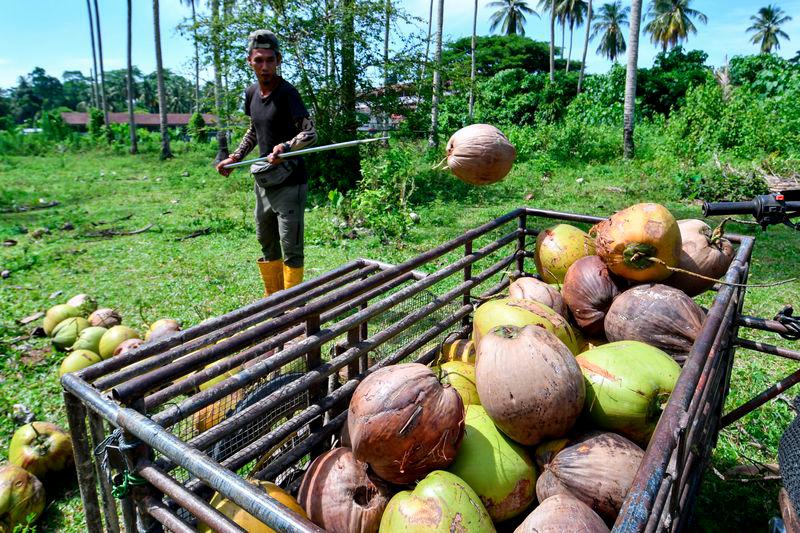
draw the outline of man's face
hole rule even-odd
[[[262,83],[267,84],[271,82],[276,74],[277,68],[280,63],[279,59],[274,50],[268,49],[256,48],[250,52],[248,62],[253,69],[258,79]]]

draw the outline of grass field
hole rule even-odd
[[[254,261],[259,255],[252,218],[254,200],[250,176],[240,171],[225,179],[213,172],[207,156],[189,152],[164,163],[149,155],[130,157],[94,153],[44,157],[10,157],[0,159],[0,239],[18,242],[0,250],[0,270],[10,270],[9,277],[0,281],[0,459],[4,459],[15,424],[10,416],[15,403],[22,403],[41,418],[67,426],[57,376],[61,355],[52,352],[46,339],[27,338],[32,326],[21,326],[17,321],[83,291],[95,295],[103,306],[117,307],[127,324],[139,329],[161,317],[175,318],[188,326],[255,300],[263,291]],[[673,164],[645,161],[641,162],[556,167],[544,173],[534,162],[521,162],[502,183],[481,189],[469,188],[443,172],[418,185],[410,203],[421,219],[401,242],[383,242],[372,234],[352,239],[334,238],[332,209],[323,202],[310,205],[306,223],[306,271],[309,278],[359,256],[396,263],[520,205],[602,215],[641,200],[662,202],[681,218],[700,216],[699,205],[678,201],[672,191]],[[777,514],[777,481],[738,481],[730,469],[738,465],[775,463],[780,435],[793,416],[786,402],[778,399],[722,433],[712,463],[719,475],[708,471],[697,503],[697,530],[766,530],[769,518]],[[768,282],[793,277],[800,267],[800,233],[777,227],[764,234],[750,226],[731,225],[731,231],[758,235],[750,280]],[[795,369],[798,364],[740,350],[736,360],[729,406],[733,408]],[[42,531],[82,531],[82,512],[76,483],[60,487],[38,527]],[[785,303],[800,303],[800,283],[749,291],[744,312],[769,318]],[[59,201],[55,208],[8,213],[13,208],[41,201]],[[132,231],[153,225],[137,235],[107,237],[89,236],[103,230]],[[748,337],[791,346],[787,341],[749,333]],[[202,236],[177,240],[202,229]],[[36,239],[39,227],[48,231]],[[328,191],[316,191],[323,199]]]

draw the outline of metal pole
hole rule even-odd
[[[354,147],[363,144],[372,142],[388,140],[389,136],[377,138],[363,139],[325,145],[298,150],[281,154],[279,158],[283,159],[320,152],[344,148]],[[256,158],[226,165],[222,168],[229,169],[244,166],[259,162],[269,162],[272,158],[272,153],[267,156]]]
[[[86,518],[86,533],[102,533],[102,524],[96,490],[96,483],[92,452],[89,448],[89,439],[85,422],[86,416],[86,410],[81,401],[68,391],[64,391],[63,395],[73,446],[73,451],[80,492],[84,511]]]
[[[118,517],[115,501],[107,475],[100,462],[95,460],[96,474],[99,480],[101,491],[100,491],[103,504],[103,514],[105,519],[106,529],[111,533],[120,533]],[[106,438],[103,418],[90,410],[88,414],[89,428],[91,433],[93,446],[95,450]]]

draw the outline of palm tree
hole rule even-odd
[[[473,23],[471,45],[471,62],[470,85],[468,112],[468,120],[470,124],[472,123],[474,114],[474,92],[476,72],[476,30],[478,6],[478,0],[474,0],[474,6]]]
[[[195,57],[194,56],[195,74],[195,112],[200,112],[199,81],[199,44],[197,34],[197,20],[196,15],[195,0],[181,0],[181,3],[191,6],[193,24],[192,29],[193,36]]]
[[[585,0],[561,0],[559,7],[559,11],[563,11],[565,22],[569,24],[570,34],[570,42],[565,71],[569,73],[573,40],[574,26],[583,24],[585,14],[587,9],[587,5]]]
[[[752,43],[760,46],[761,53],[771,53],[773,49],[780,50],[779,38],[789,40],[789,36],[785,32],[780,29],[781,25],[792,20],[782,9],[777,6],[769,5],[760,9],[757,16],[751,16],[751,20],[754,24],[748,28],[746,32],[756,32],[751,39]]]
[[[696,34],[697,30],[692,20],[693,17],[705,24],[708,20],[705,14],[690,8],[691,0],[652,0],[647,13],[648,22],[644,28],[645,32],[650,33],[652,42],[656,45],[660,44],[664,51],[687,39],[689,33]]]
[[[87,5],[89,20],[93,67],[94,73],[90,76],[92,79],[92,87],[93,107],[97,108],[99,105],[99,101],[98,86],[96,77],[97,69],[96,50],[95,48],[94,27],[93,17],[90,0],[87,0]]]
[[[554,81],[554,72],[555,68],[554,64],[555,54],[555,25],[557,9],[556,0],[539,0],[538,7],[542,12],[550,14],[550,26],[549,59],[549,77],[550,81]]]
[[[224,114],[222,104],[222,70],[221,43],[220,4],[219,0],[210,0],[211,16],[211,28],[212,58],[214,73],[214,102],[215,112],[217,116],[217,134],[218,150],[216,162],[222,161],[229,156],[227,133],[224,118]]]
[[[388,95],[389,79],[389,48],[390,26],[392,10],[391,0],[385,0],[385,15],[383,61],[383,79],[384,95]],[[389,116],[384,109],[383,113],[384,115],[384,126],[388,131],[389,125]],[[388,146],[388,140],[383,141],[384,146]]]
[[[156,66],[160,122],[161,144],[161,159],[166,159],[172,157],[167,126],[167,118],[166,99],[161,45],[160,32],[159,0],[153,0],[154,32],[156,59]]]
[[[105,92],[105,77],[103,59],[103,54],[101,33],[99,11],[97,0],[94,0],[94,10],[97,33],[100,80],[100,91],[102,108],[104,113],[104,121],[107,126],[109,123],[109,112]]]
[[[622,7],[621,0],[617,0],[603,5],[598,11],[598,17],[592,28],[591,40],[600,35],[601,38],[596,53],[608,57],[611,61],[616,62],[618,56],[622,55],[626,50],[626,44],[623,33],[623,28],[629,26],[628,15],[630,11],[630,7]]]
[[[579,78],[577,88],[577,92],[580,93],[582,89],[582,85],[584,77],[586,59],[590,37],[590,31],[591,29],[593,12],[592,7],[592,0],[588,0],[587,10],[586,29],[585,39],[583,51]]]
[[[127,101],[129,118],[130,150],[130,154],[136,154],[138,150],[133,101],[133,77],[132,54],[132,0],[127,0]]]
[[[524,26],[526,22],[526,15],[538,15],[534,10],[530,8],[525,0],[495,0],[486,5],[487,7],[498,8],[490,17],[490,31],[495,31],[498,27],[502,25],[502,32],[506,35],[513,35],[518,34],[524,36],[525,32]]]
[[[443,20],[444,0],[438,0],[436,44],[434,54],[433,88],[431,116],[431,128],[428,143],[429,147],[438,147],[438,110],[441,88],[441,55],[443,27]]]
[[[633,137],[634,129],[634,115],[635,105],[638,51],[641,16],[642,0],[632,0],[630,24],[630,30],[624,101],[624,120],[623,143],[624,157],[631,160],[634,156],[634,141]]]

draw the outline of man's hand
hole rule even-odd
[[[270,155],[269,153],[268,160],[269,163],[275,165],[279,164],[284,161],[279,155],[288,151],[285,143],[282,143],[274,146],[273,150]]]
[[[232,157],[228,157],[220,162],[216,165],[216,171],[223,176],[227,176],[231,174],[235,169],[231,168],[230,169],[222,168],[227,165],[238,162],[238,159]]]

